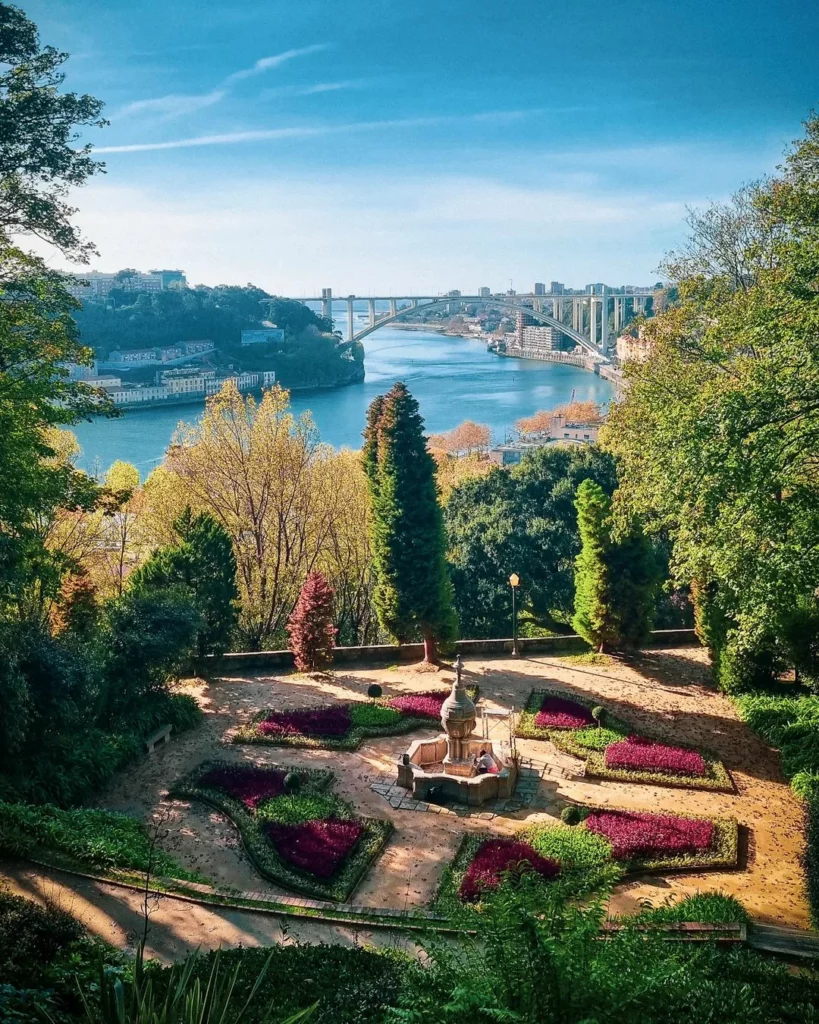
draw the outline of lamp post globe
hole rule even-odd
[[[517,638],[517,620],[516,591],[520,582],[519,576],[515,573],[512,573],[509,578],[509,582],[512,593],[512,657],[518,657]]]

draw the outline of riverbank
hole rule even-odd
[[[418,401],[428,433],[446,432],[467,419],[486,424],[500,441],[519,418],[568,402],[574,390],[577,400],[606,404],[613,397],[612,385],[582,368],[513,358],[499,359],[479,343],[430,331],[404,331],[385,326],[366,339],[366,378],[346,386],[293,388],[290,407],[295,417],[309,411],[323,441],[335,447],[361,448],[368,404],[378,395],[384,394],[396,380],[404,380]],[[78,423],[73,430],[83,451],[76,465],[90,472],[104,472],[115,460],[129,461],[145,474],[160,463],[179,426],[195,422],[202,410],[202,404],[132,410],[122,417]]]

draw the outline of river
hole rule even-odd
[[[383,394],[396,379],[404,381],[418,401],[429,433],[443,432],[468,419],[489,425],[496,441],[502,441],[520,417],[567,402],[575,390],[577,400],[611,401],[612,385],[591,372],[567,365],[500,357],[488,352],[483,341],[384,327],[365,340],[366,379],[363,383],[335,389],[297,393],[291,398],[294,413],[310,410],[323,440],[335,446],[360,447],[367,406],[376,395]],[[201,407],[192,405],[124,412],[122,418],[79,423],[72,428],[83,450],[77,465],[90,472],[105,471],[116,459],[136,464],[143,478],[161,460],[180,420],[193,422],[201,415]]]

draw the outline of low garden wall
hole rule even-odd
[[[206,656],[199,664],[187,666],[190,672],[231,675],[237,672],[275,668],[292,669],[294,665],[293,653],[288,650],[244,652],[229,653],[219,656]],[[339,666],[348,663],[392,664],[399,662],[417,662],[423,659],[423,643],[416,644],[337,647],[334,653],[334,663]],[[519,653],[556,654],[582,653],[589,649],[587,643],[577,634],[533,638],[519,638],[517,642]],[[512,638],[503,639],[456,640],[453,650],[466,658],[471,656],[512,654]],[[698,642],[693,629],[654,630],[646,646],[659,647],[689,646]]]

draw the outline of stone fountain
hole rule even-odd
[[[444,733],[430,740],[415,740],[399,760],[397,784],[411,791],[414,799],[426,801],[433,789],[442,797],[472,806],[512,797],[517,781],[517,765],[513,759],[504,757],[488,739],[473,735],[477,716],[476,708],[463,683],[461,658],[458,654],[455,663],[455,678],[451,692],[442,705],[441,718]],[[489,755],[496,771],[478,772],[476,758],[482,751]]]

